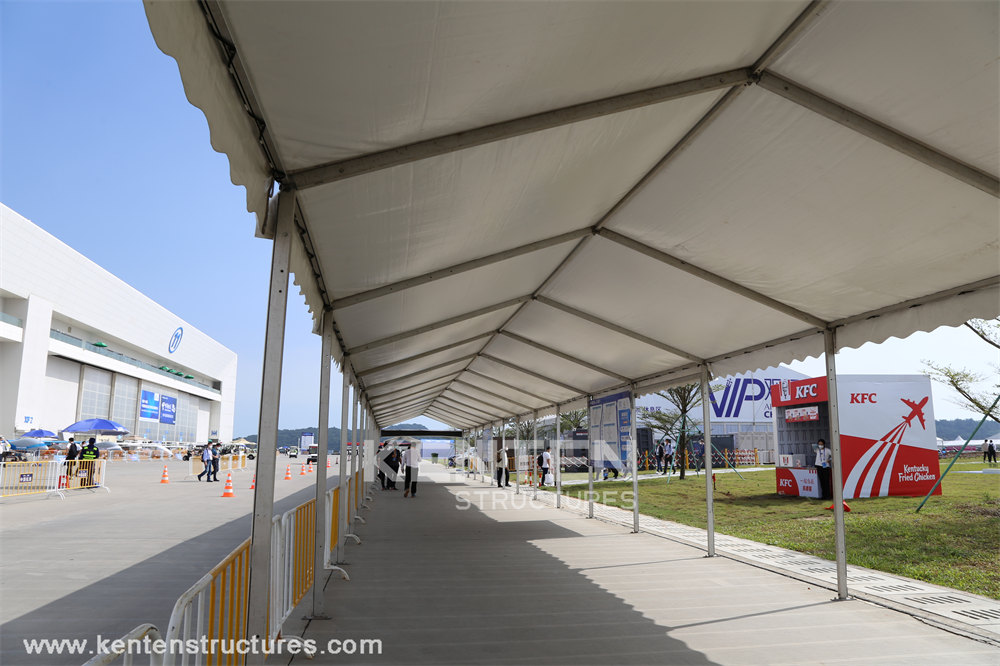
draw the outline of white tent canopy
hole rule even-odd
[[[291,268],[321,331],[325,312],[337,331],[333,356],[350,369],[379,427],[424,414],[461,429],[580,402],[581,397],[633,385],[638,393],[696,376],[705,364],[717,375],[753,370],[823,352],[823,331],[835,329],[838,349],[1000,314],[998,7],[997,2],[217,2],[146,1],[148,19],[159,47],[177,60],[188,97],[208,118],[213,146],[229,156],[233,182],[244,186],[261,235],[273,238],[277,217],[267,202],[274,180],[296,196]]]

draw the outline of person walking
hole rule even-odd
[[[393,449],[389,454],[386,460],[386,463],[389,470],[386,481],[387,490],[397,490],[396,483],[398,476],[398,472],[401,461],[401,457],[398,449]]]
[[[376,462],[377,476],[382,490],[387,490],[387,478],[385,472],[385,463],[389,453],[385,448],[384,444],[380,444],[376,456]]]
[[[832,499],[832,483],[829,451],[826,447],[825,439],[819,438],[817,445],[815,464],[820,485],[822,499]]]
[[[988,441],[987,446],[988,462],[991,464],[997,464],[996,445],[992,439]]]
[[[206,444],[202,451],[201,458],[204,467],[202,472],[197,475],[198,482],[200,482],[202,477],[207,474],[207,482],[212,482],[212,449],[210,444]]]
[[[665,438],[664,445],[664,474],[668,473],[668,468],[670,472],[674,471],[674,463],[673,459],[674,455],[674,446],[672,442],[669,438]]]
[[[211,462],[212,468],[210,481],[213,480],[217,483],[219,481],[218,477],[218,473],[220,466],[221,457],[218,442],[213,442],[211,450],[212,458]]]
[[[657,445],[654,451],[655,466],[658,473],[663,473],[663,461],[665,453],[665,448],[662,441],[657,443]]]
[[[498,452],[496,478],[498,487],[510,487],[509,478],[510,474],[508,466],[507,454],[505,449],[500,448]]]
[[[541,456],[541,479],[539,484],[539,488],[544,487],[546,478],[549,474],[549,469],[550,471],[552,458],[550,453],[551,447],[547,445]]]
[[[75,442],[75,438],[71,437],[69,440],[69,445],[67,450],[66,461],[74,461],[78,458],[80,451],[79,445]]]
[[[411,496],[415,497],[416,492],[417,480],[421,458],[418,444],[413,442],[404,454],[404,462],[406,466],[404,484],[404,497]]]

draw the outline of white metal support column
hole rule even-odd
[[[312,610],[311,619],[329,619],[325,612],[322,586],[324,581],[321,573],[325,571],[325,546],[328,541],[325,505],[327,488],[327,473],[328,443],[332,354],[334,333],[332,312],[324,312],[322,324],[321,357],[318,430],[317,435],[317,467],[315,501],[314,580],[312,588]]]
[[[846,560],[846,540],[843,504],[843,473],[841,457],[841,444],[839,424],[839,408],[835,359],[836,351],[836,339],[834,330],[828,328],[824,333],[824,340],[827,380],[828,404],[831,440],[830,447],[833,463],[832,478],[833,504],[835,524],[835,540],[838,599],[844,600],[848,598]]]
[[[559,405],[556,405],[556,412],[555,423],[556,427],[555,434],[555,455],[553,459],[554,472],[556,491],[556,508],[561,508],[561,425],[560,421],[561,411]]]
[[[505,437],[506,433],[506,422],[502,420],[500,423],[500,455],[504,456],[503,463],[499,463],[497,467],[496,475],[499,487],[505,487],[506,466],[506,462],[505,458],[506,454],[506,441]],[[500,459],[497,455],[496,459]]]
[[[588,445],[588,457],[587,461],[588,469],[588,518],[594,518],[594,442],[589,434],[593,432],[593,425],[588,421],[588,435],[587,439]],[[587,396],[587,407],[589,416],[591,396]]]
[[[359,386],[358,390],[354,393],[354,405],[351,411],[351,444],[355,447],[351,451],[351,477],[354,479],[355,489],[362,479],[358,474],[361,470],[361,447],[358,443],[358,438],[361,437],[361,396],[360,383],[355,379]],[[360,523],[364,524],[365,519],[361,517],[361,503],[359,502],[354,508],[354,519]],[[356,490],[351,499],[353,501],[358,497]]]
[[[710,390],[709,385],[710,375],[707,363],[702,366],[701,381],[701,398],[703,409],[704,439],[706,488],[707,530],[707,557],[715,557],[714,510],[714,488],[710,415],[711,411],[710,402]]]
[[[631,468],[633,483],[633,533],[639,533],[638,466],[638,454],[635,405],[635,386],[633,383],[629,390],[630,420],[630,446]]]
[[[532,460],[537,460],[538,454],[538,413],[536,409],[533,413],[533,443]],[[540,481],[537,484],[532,477],[533,495],[533,499],[537,500],[538,488]],[[536,472],[537,470],[537,464],[536,466]]]
[[[273,243],[265,337],[261,398],[258,434],[257,481],[255,490],[251,539],[246,628],[248,638],[268,639],[269,582],[271,577],[271,550],[277,438],[288,283],[296,195],[294,189],[279,192],[277,219]],[[266,654],[263,650],[248,656],[248,663],[263,665]]]
[[[351,388],[350,379],[350,368],[346,355],[342,367],[343,380],[342,393],[339,464],[338,477],[339,496],[338,517],[338,538],[336,546],[336,563],[344,562],[344,547],[348,532],[347,519],[348,515],[347,504],[347,466],[348,414]]]
[[[520,437],[520,416],[515,417],[514,438],[514,448],[515,452],[514,461],[515,485],[515,494],[520,494],[520,446],[521,442]]]

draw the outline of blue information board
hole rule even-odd
[[[158,421],[160,412],[160,395],[154,391],[141,390],[141,397],[139,418],[143,420]]]
[[[177,407],[177,399],[169,396],[163,395],[160,400],[159,422],[161,423],[173,425],[175,422]]]

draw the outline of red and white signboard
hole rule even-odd
[[[819,421],[819,409],[817,405],[803,407],[789,408],[785,409],[785,422]]]
[[[816,469],[788,468],[777,467],[776,471],[777,483],[777,493],[783,495],[800,496],[820,498],[820,488]]]
[[[923,376],[838,376],[839,415],[845,499],[887,496],[918,496],[926,494],[938,480],[940,472],[929,377]],[[820,378],[790,382],[787,387],[772,387],[772,399],[774,407],[826,402],[826,378]],[[940,486],[934,494],[941,494]]]

